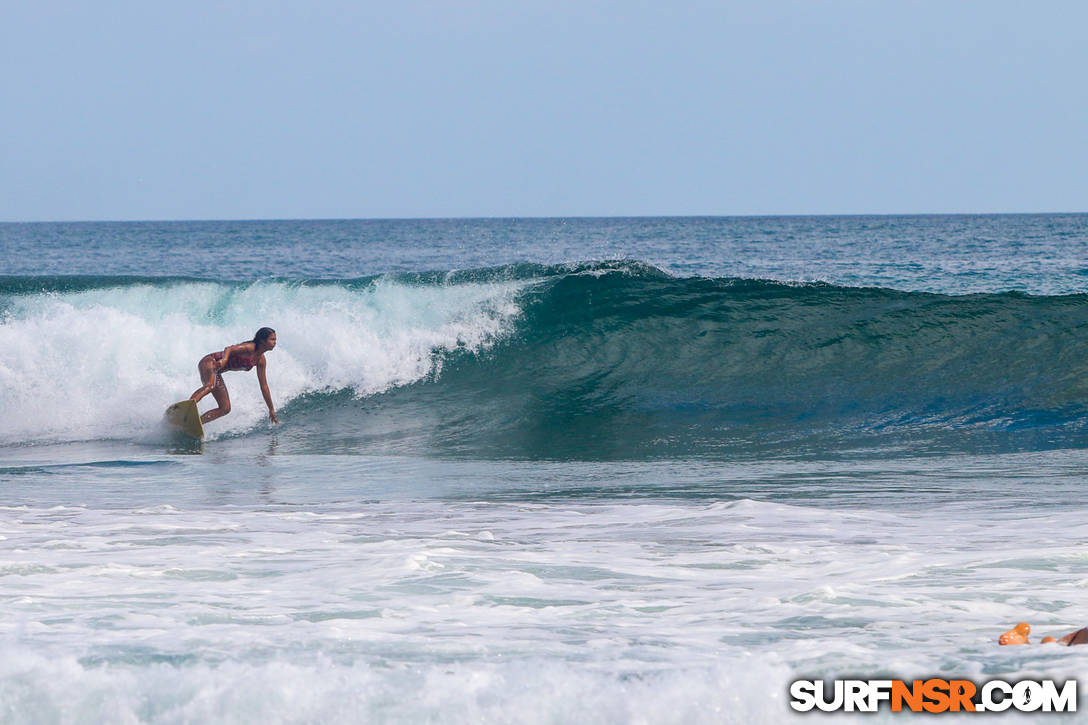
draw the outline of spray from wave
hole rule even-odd
[[[349,390],[360,397],[432,376],[440,370],[443,350],[482,350],[508,331],[520,311],[515,299],[521,283],[503,281],[455,284],[418,284],[379,278],[347,283],[264,282],[236,284],[180,280],[142,280],[118,284],[116,280],[65,280],[58,290],[56,281],[44,280],[38,292],[28,292],[25,279],[15,291],[0,292],[0,407],[6,412],[0,427],[0,444],[137,437],[155,426],[167,404],[190,395],[200,384],[195,364],[204,354],[247,339],[262,325],[275,326],[285,344],[269,355],[269,382],[279,406],[307,393]],[[239,372],[225,375],[232,400],[231,429],[252,427],[265,417],[256,381]]]

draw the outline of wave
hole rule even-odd
[[[190,279],[0,278],[0,406],[9,413],[0,424],[0,444],[139,436],[170,402],[197,388],[196,362],[204,353],[247,338],[261,325],[276,326],[282,344],[269,357],[269,382],[283,414],[282,439],[299,450],[529,458],[641,458],[691,456],[835,455],[875,446],[924,451],[1020,450],[1088,444],[1087,365],[1088,295],[1046,297],[1009,293],[960,296],[746,279],[677,278],[644,263],[625,261],[549,266],[526,264],[484,269],[381,276],[354,280],[223,282]],[[255,383],[236,373],[228,378],[234,411],[220,432],[259,428],[264,409]]]

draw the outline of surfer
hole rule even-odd
[[[262,327],[256,333],[253,340],[226,347],[223,351],[206,354],[198,363],[198,369],[203,385],[192,394],[191,400],[198,402],[210,392],[219,406],[200,415],[203,424],[230,413],[231,408],[229,395],[221,373],[229,371],[248,371],[255,366],[261,391],[267,406],[271,422],[278,423],[267,382],[265,353],[276,347],[276,333],[272,328]]]
[[[1001,635],[998,641],[999,645],[1011,645],[1030,644],[1028,637],[1032,628],[1025,622],[1020,622],[1012,629]],[[1055,642],[1066,646],[1079,645],[1088,643],[1088,626],[1066,635],[1059,639],[1049,636],[1042,638],[1041,643],[1050,643]]]

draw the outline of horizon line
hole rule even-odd
[[[782,218],[844,218],[909,217],[967,217],[990,216],[1071,216],[1088,214],[1088,211],[1008,211],[1002,212],[887,212],[815,213],[803,212],[736,214],[676,214],[654,215],[650,214],[584,215],[513,215],[491,216],[407,216],[373,217],[214,217],[200,218],[54,219],[0,220],[0,224],[112,224],[135,223],[240,223],[263,222],[342,222],[355,221],[378,222],[401,221],[473,221],[562,220],[651,219],[759,219]]]

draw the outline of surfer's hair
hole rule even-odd
[[[262,327],[256,332],[252,342],[257,345],[260,345],[266,341],[271,335],[275,334],[275,330],[269,327]]]

